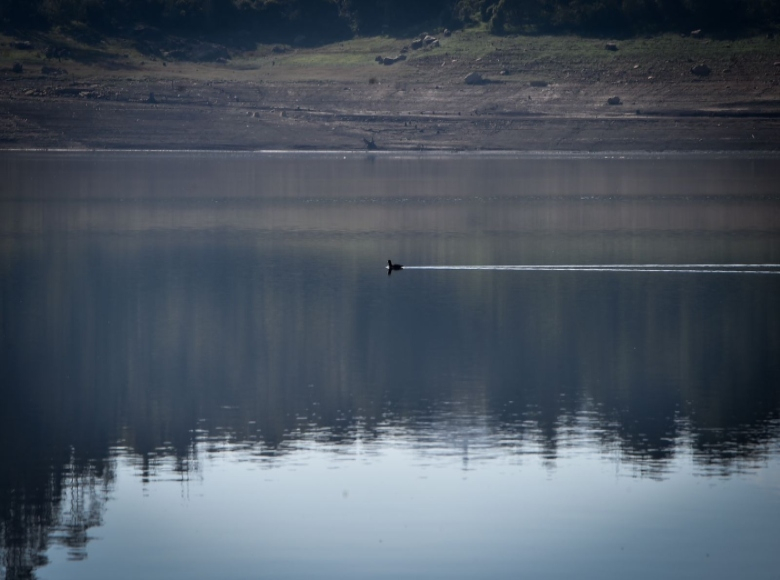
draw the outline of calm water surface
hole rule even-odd
[[[767,265],[754,272],[703,272],[697,265],[780,264],[780,160],[776,158],[683,157],[407,156],[344,154],[4,153],[0,160],[0,572],[10,579],[211,578],[758,578],[780,580],[780,273]],[[636,266],[616,271],[491,268],[495,266]],[[448,269],[410,269],[386,275],[387,258],[412,266],[452,266]],[[692,271],[638,271],[687,264]]]

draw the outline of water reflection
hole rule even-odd
[[[69,558],[83,558],[93,529],[100,525],[122,462],[129,461],[144,485],[170,477],[183,480],[198,472],[203,458],[222,454],[276,467],[312,448],[345,454],[402,448],[423,461],[453,462],[466,471],[498,457],[538,457],[548,471],[581,455],[599,456],[644,477],[663,481],[675,472],[680,457],[690,457],[696,474],[730,477],[777,461],[780,444],[780,276],[641,272],[477,271],[408,270],[388,278],[382,269],[388,256],[411,256],[417,264],[584,263],[773,263],[780,249],[776,199],[766,195],[767,166],[743,161],[725,181],[731,196],[743,185],[748,200],[599,200],[595,212],[588,201],[529,199],[520,195],[460,203],[440,188],[463,187],[460,174],[399,172],[414,201],[364,200],[365,182],[348,187],[338,169],[305,169],[290,197],[261,195],[233,174],[219,210],[199,199],[225,189],[202,183],[190,201],[149,199],[143,184],[172,183],[172,176],[159,167],[140,178],[132,160],[111,163],[142,183],[123,189],[100,168],[58,182],[16,173],[4,195],[0,249],[0,397],[0,532],[7,578],[27,577],[44,564],[51,544],[67,545]],[[270,178],[245,160],[238,173],[289,190],[292,170],[285,164]],[[56,156],[54,176],[93,160],[84,155],[66,163]],[[590,192],[600,187],[579,166],[576,188]],[[607,181],[630,197],[626,174]],[[401,185],[391,179],[379,185],[396,193]],[[426,198],[425,185],[437,182],[436,197]],[[38,200],[22,199],[34,182]],[[496,178],[477,170],[474,180]],[[310,187],[323,188],[312,203]],[[658,189],[678,183],[665,177]]]

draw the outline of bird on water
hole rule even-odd
[[[388,259],[388,265],[387,267],[388,271],[388,275],[389,275],[395,270],[401,270],[403,269],[403,265],[399,264],[393,264],[391,260]]]

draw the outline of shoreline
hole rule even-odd
[[[328,149],[197,149],[69,148],[0,148],[0,156],[4,154],[83,154],[87,153],[108,154],[232,155],[291,156],[358,156],[363,157],[370,156],[390,158],[451,157],[466,157],[540,159],[659,159],[681,157],[709,159],[715,158],[738,159],[769,159],[780,158],[780,150],[622,150],[587,151],[583,150],[490,150],[446,149],[402,150]]]
[[[780,151],[780,42],[755,37],[737,40],[691,39],[672,35],[621,41],[619,51],[605,51],[603,41],[576,37],[493,37],[481,31],[462,31],[442,39],[440,48],[408,52],[408,59],[386,67],[375,62],[375,54],[398,54],[409,41],[383,37],[362,39],[314,48],[268,47],[233,55],[231,61],[219,63],[169,62],[135,52],[131,46],[109,43],[88,61],[65,59],[57,63],[32,50],[0,53],[0,150],[342,151],[437,152],[524,152],[587,153],[740,152],[754,154]],[[705,77],[692,72],[698,62],[709,63]],[[475,84],[464,80],[476,72],[481,79]],[[24,72],[10,70],[18,57]]]
[[[512,87],[464,93],[456,85],[432,103],[424,96],[391,93],[370,104],[372,110],[360,109],[362,102],[334,102],[346,88],[330,86],[325,95],[308,95],[293,106],[285,106],[281,95],[272,106],[250,101],[214,104],[169,103],[149,105],[138,97],[122,102],[75,97],[0,96],[0,149],[271,151],[518,152],[602,153],[607,152],[743,152],[780,151],[780,107],[780,87],[768,107],[766,99],[750,107],[754,110],[730,114],[707,110],[714,106],[703,102],[693,112],[652,114],[607,110],[574,100],[553,96],[550,102],[537,105],[549,111],[532,114],[510,110],[516,100]],[[481,111],[476,105],[482,100],[509,101],[500,111]],[[299,84],[278,83],[274,91],[281,94],[300,89]],[[254,83],[235,83],[231,92],[255,92]],[[448,111],[431,111],[432,106]]]

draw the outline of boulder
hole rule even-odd
[[[620,105],[621,101],[620,97],[616,96],[614,96],[607,99],[607,103],[610,105]]]
[[[605,44],[605,49],[609,51],[617,51],[618,49],[618,45],[614,42],[609,42]]]
[[[691,68],[691,73],[697,76],[707,76],[711,73],[711,69],[705,64],[697,64]]]
[[[31,42],[29,41],[24,40],[22,41],[17,41],[13,43],[13,47],[19,50],[32,50],[33,46]]]
[[[187,60],[189,54],[183,50],[178,49],[174,50],[168,51],[164,53],[165,57],[172,60]]]
[[[382,63],[387,66],[389,66],[398,62],[406,60],[406,56],[402,54],[401,55],[394,57],[384,57]]]
[[[138,39],[148,41],[161,41],[165,39],[165,34],[160,29],[150,26],[139,24],[133,28],[132,35]]]
[[[473,85],[480,84],[484,83],[484,80],[481,74],[477,72],[471,72],[465,77],[464,82],[469,85]]]
[[[68,74],[66,70],[61,68],[51,67],[44,65],[41,69],[41,73],[45,75],[61,75]]]
[[[690,32],[690,36],[693,38],[701,38],[703,37],[703,33],[701,29],[697,29]]]
[[[410,45],[413,50],[417,50],[423,47],[423,40],[421,39],[414,39],[416,40],[412,41]]]
[[[68,57],[70,54],[69,50],[65,47],[61,47],[50,45],[46,48],[45,54],[46,58],[50,59],[52,58],[56,58],[60,59]]]
[[[443,32],[443,35],[446,37],[450,37],[451,35],[451,31],[449,29],[445,29]]]
[[[221,59],[230,60],[230,55],[227,49],[223,46],[204,42],[200,42],[191,47],[189,59],[195,62],[213,62]]]
[[[423,43],[426,45],[429,45],[438,40],[436,38],[430,35],[426,35],[423,39]]]

